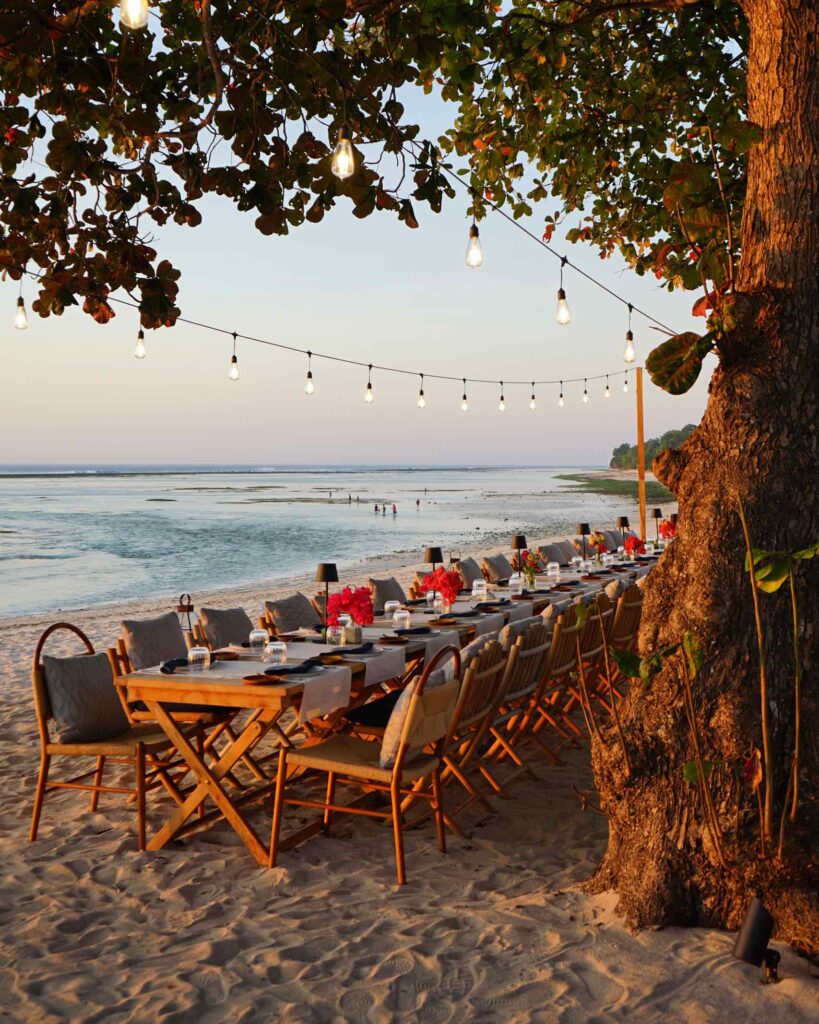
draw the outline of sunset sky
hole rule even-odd
[[[225,200],[207,200],[201,227],[163,229],[157,247],[181,269],[180,304],[184,316],[275,341],[351,358],[424,372],[506,379],[567,378],[611,372],[612,399],[603,399],[604,381],[589,382],[590,403],[582,404],[583,383],[565,385],[566,408],[557,408],[558,386],[537,389],[537,411],[528,410],[530,387],[506,387],[507,412],[497,412],[499,385],[473,385],[469,390],[470,412],[460,412],[461,384],[426,380],[426,409],[415,407],[420,379],[373,373],[374,404],[365,405],[366,371],[314,359],[315,394],[304,395],[305,357],[239,341],[240,381],[228,381],[230,339],[185,325],[147,334],[148,357],[135,360],[136,314],[119,307],[114,321],[101,327],[75,309],[44,321],[30,313],[30,329],[21,333],[11,327],[17,284],[0,284],[0,337],[4,342],[3,374],[0,378],[0,463],[454,464],[603,464],[617,443],[636,440],[633,372],[629,395],[622,394],[626,309],[569,270],[564,281],[574,321],[565,329],[554,320],[559,263],[495,214],[481,223],[485,265],[472,271],[463,263],[467,238],[466,199],[462,193],[439,216],[418,207],[419,230],[411,231],[386,212],[358,221],[344,197],[322,224],[306,224],[285,237],[264,237]],[[590,247],[566,245],[558,232],[552,243],[588,272],[677,330],[702,330],[703,321],[691,319],[692,293],[668,294],[655,280],[635,277],[618,258],[603,262]],[[711,360],[697,385],[688,395],[674,399],[646,383],[646,436],[699,420],[705,404]],[[427,136],[445,128],[447,111],[439,102],[419,97],[411,107]],[[634,330],[639,364],[661,336],[635,315]],[[537,233],[556,204],[547,202],[526,224]],[[30,303],[35,291],[29,281],[23,291]]]

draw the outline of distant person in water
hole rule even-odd
[[[382,515],[386,515],[386,502],[382,507]]]
[[[379,510],[379,505],[376,503],[374,506],[374,510],[375,514],[378,514]]]
[[[419,511],[420,511],[420,500],[418,497],[416,500],[416,510]]]
[[[392,513],[394,517],[397,515],[397,507],[394,503],[392,506]]]

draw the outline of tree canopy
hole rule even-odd
[[[682,428],[667,431],[658,438],[649,439],[645,443],[645,463],[650,466],[659,452],[668,449],[679,449],[683,443],[695,430],[695,424],[688,424]],[[618,469],[636,469],[638,456],[637,447],[626,442],[614,448],[609,468]]]
[[[202,220],[201,199],[213,192],[252,216],[260,232],[284,234],[306,221],[320,221],[343,196],[359,218],[384,209],[414,228],[422,205],[435,210],[455,192],[440,167],[447,161],[471,186],[465,202],[481,218],[490,200],[517,216],[542,216],[546,240],[562,221],[570,240],[594,243],[603,258],[619,250],[638,274],[653,273],[670,287],[705,288],[697,310],[702,313],[732,281],[745,179],[744,155],[756,135],[744,117],[746,27],[738,5],[730,0],[607,3],[603,0],[515,0],[507,5],[435,0],[416,5],[368,0],[154,0],[148,27],[139,32],[121,29],[110,0],[20,0],[13,12],[0,15],[2,171],[0,190],[0,263],[42,272],[36,312],[57,314],[80,298],[86,311],[102,322],[114,314],[105,297],[119,287],[138,297],[144,327],[172,324],[179,311],[173,254],[159,251],[151,232],[169,221],[194,227]],[[436,90],[458,110],[451,127],[433,146],[405,116],[402,89]],[[330,174],[330,149],[345,122],[362,157],[353,177],[342,183]]]

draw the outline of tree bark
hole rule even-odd
[[[654,469],[677,496],[680,509],[678,536],[647,581],[640,638],[642,654],[680,640],[685,629],[698,636],[706,654],[705,668],[693,684],[697,718],[709,759],[718,762],[711,779],[728,862],[719,867],[696,787],[685,785],[681,769],[693,755],[682,696],[671,666],[655,678],[646,694],[636,684],[623,706],[624,725],[632,756],[632,777],[626,779],[618,747],[611,732],[592,747],[596,779],[610,827],[608,852],[591,886],[617,888],[623,913],[632,924],[707,924],[737,929],[752,895],[760,896],[774,915],[777,936],[810,955],[819,956],[819,899],[815,866],[819,816],[816,781],[819,770],[819,702],[816,683],[819,654],[819,559],[801,563],[795,581],[800,610],[802,663],[800,807],[796,823],[787,822],[783,859],[775,856],[794,743],[794,665],[788,588],[760,597],[767,667],[774,831],[764,861],[759,854],[759,816],[754,795],[745,793],[737,773],[752,748],[762,749],[759,659],[738,506],[741,496],[755,548],[794,550],[819,539],[819,194],[819,5],[813,0],[743,0],[751,31],[748,59],[748,118],[764,128],[764,138],[750,153],[742,230],[742,253],[734,305],[735,327],[720,342],[720,364],[712,377],[704,420],[679,452],[662,453]]]

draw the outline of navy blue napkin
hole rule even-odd
[[[187,658],[176,658],[163,662],[160,666],[160,671],[164,674],[173,674],[177,668],[185,667],[189,665],[189,662]]]
[[[305,660],[301,665],[292,665],[270,666],[264,670],[264,674],[271,675],[280,676],[295,674],[306,674],[323,665],[319,658],[311,658]]]
[[[421,635],[430,634],[432,631],[430,626],[419,626],[416,627],[396,629],[395,631],[396,635],[403,636]]]

